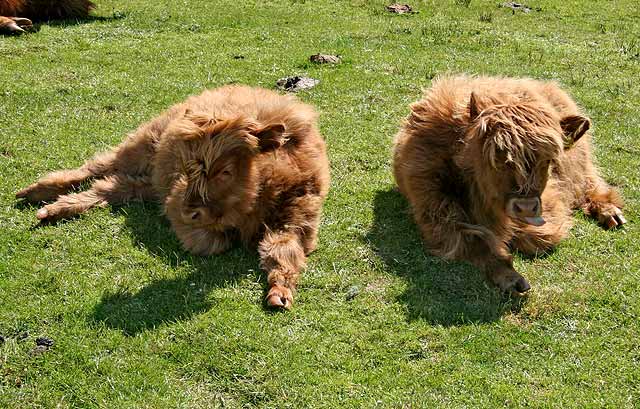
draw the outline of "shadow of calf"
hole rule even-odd
[[[504,299],[498,291],[488,284],[481,273],[469,264],[461,262],[448,262],[436,257],[430,256],[424,252],[420,234],[409,212],[408,204],[402,195],[395,190],[377,191],[374,201],[374,221],[373,226],[367,237],[369,243],[381,258],[389,270],[407,281],[407,289],[398,299],[407,306],[408,319],[423,319],[437,325],[450,326],[471,323],[479,323],[497,321],[507,311],[520,309],[522,300]]]
[[[72,18],[45,20],[38,20],[33,24],[38,28],[43,25],[54,26],[60,26],[64,27],[71,26],[88,24],[97,23],[101,23],[115,21],[125,18],[125,14],[115,14],[111,16],[98,16],[90,15],[86,17],[80,18]]]
[[[114,208],[114,212],[125,215],[125,223],[133,234],[135,244],[144,248],[150,253],[172,267],[187,266],[190,273],[181,277],[156,280],[135,293],[120,291],[105,294],[93,310],[92,319],[123,331],[126,335],[134,335],[141,331],[154,328],[164,323],[187,319],[192,316],[209,310],[215,302],[208,299],[209,293],[216,288],[232,286],[250,271],[258,271],[258,255],[238,245],[225,254],[208,257],[195,256],[183,250],[168,222],[160,213],[159,206],[148,203],[135,203],[124,207]]]

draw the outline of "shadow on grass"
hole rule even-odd
[[[497,321],[505,312],[521,309],[523,300],[506,299],[487,283],[481,273],[469,264],[460,262],[446,262],[438,258],[427,255],[423,250],[420,234],[409,213],[408,204],[402,195],[395,190],[377,191],[374,201],[374,224],[367,237],[370,244],[381,258],[388,270],[404,278],[407,283],[407,290],[399,297],[399,301],[406,305],[409,320],[423,319],[437,325],[450,326]]]
[[[215,288],[233,286],[238,280],[247,275],[249,270],[258,271],[258,254],[244,248],[239,244],[225,254],[207,257],[195,256],[183,250],[168,222],[160,213],[159,206],[149,203],[137,203],[122,207],[116,207],[112,212],[125,216],[125,222],[134,237],[135,244],[141,247],[173,268],[185,267],[189,274],[171,279],[159,279],[147,285],[137,292],[120,291],[104,294],[101,300],[94,309],[92,319],[103,323],[109,327],[119,329],[129,336],[145,330],[154,328],[161,324],[187,319],[193,315],[207,311],[215,305],[216,301],[211,301],[208,295]]]
[[[66,19],[46,20],[38,20],[36,23],[34,20],[34,26],[39,31],[39,27],[45,25],[57,27],[63,27],[87,24],[102,22],[107,22],[116,21],[125,18],[124,14],[115,14],[111,16],[96,16],[90,15],[86,17],[82,18],[70,18]]]

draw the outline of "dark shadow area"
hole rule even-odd
[[[34,23],[31,27],[27,29],[26,28],[24,32],[14,31],[0,31],[0,37],[18,37],[30,34],[31,33],[35,33],[40,31],[40,24],[38,24]]]
[[[104,294],[101,300],[95,307],[91,319],[105,323],[108,327],[120,329],[127,335],[133,335],[143,330],[153,328],[163,323],[186,319],[193,315],[209,310],[213,306],[213,302],[207,301],[208,295],[215,288],[231,286],[251,270],[262,277],[264,293],[257,302],[261,302],[266,294],[266,276],[260,272],[257,250],[246,248],[237,242],[232,249],[221,255],[203,257],[192,254],[184,250],[158,204],[137,202],[124,206],[111,206],[111,212],[115,215],[124,216],[127,229],[131,232],[131,236],[135,245],[143,249],[172,268],[184,267],[190,274],[175,278],[155,280],[137,292],[118,291]],[[45,203],[31,203],[25,200],[19,199],[13,204],[15,208],[34,213],[34,224],[31,231],[60,223],[71,223],[80,216],[53,222],[38,223],[35,219],[35,212]],[[264,306],[267,312],[278,312]]]
[[[248,270],[259,271],[258,253],[247,249],[238,244],[224,254],[206,257],[193,255],[184,250],[172,230],[168,221],[161,213],[160,206],[149,203],[135,203],[124,207],[114,207],[112,212],[119,215],[124,215],[126,225],[131,232],[135,244],[172,267],[187,267],[189,275],[168,279],[160,279],[152,282],[137,292],[120,291],[104,294],[101,300],[95,307],[91,319],[105,323],[108,327],[122,330],[126,335],[133,335],[144,330],[153,328],[164,323],[179,321],[212,308],[216,302],[208,299],[208,294],[215,288],[231,286],[247,274]]]
[[[14,208],[18,209],[22,211],[33,210],[34,212],[42,206],[42,203],[33,203],[28,201],[24,199],[15,199],[14,205],[13,203]]]
[[[94,23],[99,22],[110,22],[120,20],[126,17],[124,14],[115,14],[111,16],[96,16],[90,15],[84,18],[74,18],[62,19],[39,21],[34,21],[34,25],[38,31],[40,26],[44,25],[53,26],[63,26],[61,27],[71,26]]]
[[[461,262],[447,262],[424,252],[420,234],[409,212],[408,205],[404,197],[395,190],[378,191],[374,200],[374,221],[373,226],[367,237],[369,243],[384,262],[389,271],[405,279],[407,283],[407,289],[398,299],[407,306],[409,320],[423,319],[437,325],[450,326],[472,323],[479,323],[496,321],[506,312],[519,310],[526,299],[513,299],[504,297],[484,279],[483,275],[471,265]]]
[[[553,254],[557,251],[557,247],[553,247],[545,251],[542,251],[538,253],[534,254],[530,254],[521,252],[515,249],[512,249],[512,253],[521,259],[528,260],[545,259]]]

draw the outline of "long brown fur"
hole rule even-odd
[[[582,115],[573,100],[553,82],[543,82],[527,79],[453,76],[437,79],[420,101],[411,105],[411,113],[395,138],[394,153],[394,175],[400,191],[409,200],[414,218],[421,231],[426,249],[433,254],[449,259],[467,260],[478,266],[502,290],[520,294],[531,288],[526,280],[513,269],[510,252],[511,248],[533,255],[547,251],[565,237],[572,224],[571,214],[573,209],[581,209],[609,229],[625,222],[620,210],[623,205],[620,195],[599,176],[591,158],[590,121]],[[541,199],[541,217],[547,222],[540,226],[525,223],[508,212],[510,199],[521,197]]]
[[[268,273],[269,290],[266,303],[273,306],[290,308],[299,274],[305,265],[307,255],[315,249],[322,205],[329,187],[329,175],[325,144],[317,128],[315,110],[291,96],[281,96],[271,91],[243,86],[225,86],[188,99],[141,126],[114,149],[98,155],[78,169],[53,172],[16,194],[30,202],[55,201],[38,210],[38,219],[51,221],[76,215],[93,207],[126,202],[130,200],[159,200],[175,232],[187,250],[200,255],[218,254],[228,249],[236,239],[247,245],[257,245],[262,266]],[[85,192],[67,194],[89,178],[94,181]]]
[[[0,33],[20,33],[32,27],[31,20],[40,21],[45,21],[58,19],[79,18],[86,18],[91,10],[96,7],[90,0],[0,0]]]

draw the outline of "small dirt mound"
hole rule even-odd
[[[44,346],[48,348],[54,345],[54,343],[53,339],[45,337],[37,337],[35,341],[37,346]]]
[[[515,14],[515,11],[521,11],[525,13],[529,13],[533,10],[529,7],[523,4],[514,2],[505,2],[498,5],[501,7],[507,8],[511,8]]]
[[[310,55],[309,60],[310,62],[320,64],[338,64],[341,62],[341,58],[337,55],[321,54]]]
[[[403,4],[396,3],[386,6],[386,10],[392,13],[401,14],[412,14],[417,12],[415,11],[414,11],[410,5],[406,4]]]
[[[310,89],[317,85],[320,81],[312,78],[299,76],[293,76],[279,79],[276,83],[277,87],[285,90],[291,92],[297,92],[306,89]]]

